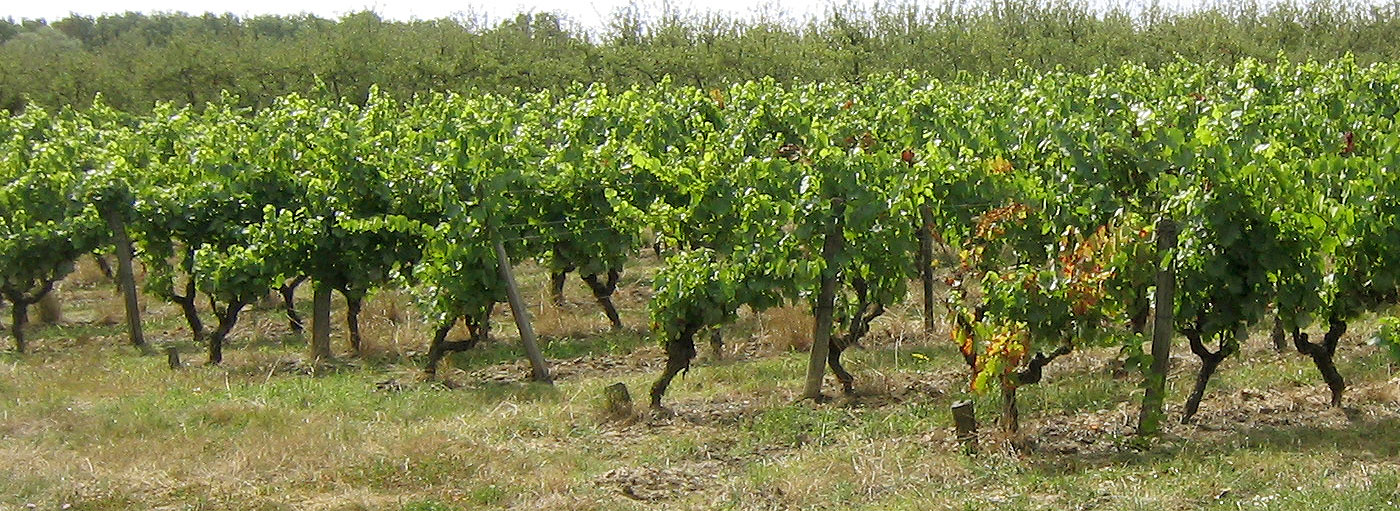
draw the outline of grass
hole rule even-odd
[[[0,509],[39,509],[366,509],[434,511],[464,509],[1154,509],[1394,509],[1400,502],[1400,385],[1385,354],[1361,344],[1370,330],[1361,324],[1345,340],[1340,368],[1349,381],[1347,411],[1331,410],[1313,366],[1296,353],[1274,354],[1261,335],[1250,339],[1242,356],[1227,362],[1211,385],[1198,425],[1171,424],[1162,439],[1147,444],[1128,437],[1140,392],[1135,375],[1114,375],[1111,350],[1087,350],[1050,365],[1045,381],[1020,391],[1023,427],[1031,444],[1015,450],[995,431],[996,396],[967,393],[961,359],[943,339],[917,336],[916,308],[899,309],[879,325],[865,348],[848,353],[861,395],[820,405],[796,400],[804,366],[799,310],[747,316],[726,331],[727,358],[701,361],[673,385],[667,401],[676,418],[646,418],[630,424],[604,422],[600,398],[604,385],[624,381],[640,402],[663,357],[642,330],[611,331],[582,286],[569,286],[570,306],[532,308],[545,352],[561,375],[556,386],[525,383],[514,329],[503,307],[495,321],[497,341],[456,357],[446,375],[459,389],[416,381],[426,329],[404,295],[386,292],[371,298],[364,315],[371,355],[312,372],[299,364],[305,341],[288,333],[279,308],[259,308],[236,333],[224,367],[203,367],[201,347],[189,345],[176,310],[148,301],[152,337],[181,348],[190,366],[171,372],[162,357],[140,357],[125,345],[122,327],[87,322],[111,293],[101,284],[66,286],[67,324],[35,327],[35,354],[0,353]],[[948,406],[971,396],[985,430],[978,455],[964,456],[949,431]],[[1193,376],[1195,358],[1179,346],[1171,383],[1169,412],[1177,412]],[[618,303],[629,326],[644,325],[645,284],[634,273]],[[537,268],[522,271],[535,303],[543,303],[545,280]]]

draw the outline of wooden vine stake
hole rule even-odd
[[[1153,435],[1159,432],[1163,421],[1166,377],[1170,357],[1171,341],[1174,331],[1174,312],[1175,276],[1172,260],[1177,241],[1177,226],[1171,219],[1162,219],[1158,221],[1156,250],[1160,266],[1157,273],[1154,301],[1154,321],[1151,348],[1151,364],[1144,380],[1145,393],[1139,417],[1138,435]]]
[[[142,325],[141,314],[135,280],[132,260],[134,251],[126,229],[125,223],[120,216],[114,212],[106,212],[104,216],[113,236],[118,262],[117,275],[120,288],[124,299],[125,313],[128,325],[129,339],[130,343],[144,354],[150,355],[156,352],[145,342]]]
[[[506,249],[499,235],[493,232],[495,240],[495,250],[501,279],[506,283],[509,302],[515,322],[520,333],[522,343],[532,366],[532,373],[534,381],[552,384],[551,378],[546,361],[537,345],[535,332],[532,327],[528,309],[518,290]]]

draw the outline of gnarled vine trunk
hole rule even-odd
[[[204,326],[197,307],[197,293],[196,284],[193,278],[189,278],[186,283],[184,294],[175,293],[172,289],[169,295],[170,300],[179,306],[186,321],[190,328],[193,342],[197,344],[204,342],[205,333]]]
[[[870,300],[867,283],[861,277],[854,277],[851,284],[857,298],[857,306],[852,317],[842,318],[847,327],[846,334],[832,337],[827,359],[828,364],[838,381],[842,385],[843,393],[849,395],[854,394],[854,378],[839,361],[844,350],[856,345],[870,330],[870,324],[885,312],[884,304]]]
[[[223,361],[222,352],[224,342],[236,323],[240,312],[248,304],[240,301],[229,302],[221,311],[211,299],[211,307],[217,317],[217,325],[214,331],[209,335],[208,350],[208,365],[218,365]]]
[[[311,342],[312,356],[314,360],[330,360],[333,356],[330,343],[331,326],[330,321],[331,309],[332,287],[328,284],[315,281],[313,299],[312,336]]]
[[[1188,399],[1181,423],[1186,424],[1190,422],[1198,410],[1208,383],[1211,377],[1223,360],[1234,353],[1237,349],[1236,343],[1231,340],[1222,339],[1218,348],[1213,352],[1204,345],[1200,331],[1189,329],[1182,332],[1187,337],[1192,352],[1200,358],[1201,362],[1193,390]]]
[[[430,345],[427,361],[424,368],[425,375],[430,378],[436,375],[439,363],[448,353],[465,351],[473,348],[489,336],[489,320],[494,304],[492,304],[481,317],[474,318],[470,317],[466,318],[469,335],[468,339],[456,341],[448,341],[447,337],[457,318],[450,319],[438,326]]]
[[[668,340],[665,347],[667,356],[666,365],[661,376],[655,381],[650,390],[650,404],[653,409],[662,409],[661,400],[674,377],[678,374],[689,370],[691,362],[697,354],[694,344],[694,337],[701,328],[699,322],[692,323],[687,322],[676,337]]]
[[[1014,434],[1019,432],[1019,411],[1017,405],[1016,397],[1017,385],[1008,383],[1002,386],[1002,412],[999,423],[1004,431]]]
[[[14,339],[16,352],[23,354],[27,352],[28,348],[24,330],[28,322],[28,313],[27,309],[28,305],[17,300],[11,299],[12,316],[11,327],[11,332]]]
[[[724,356],[724,348],[722,332],[716,326],[710,333],[710,342],[713,358],[716,360],[723,360]]]
[[[623,326],[618,312],[611,299],[620,278],[620,269],[609,269],[606,283],[600,282],[596,274],[584,275],[583,279],[593,293],[595,299],[603,309],[614,330],[621,330]]]
[[[919,244],[918,260],[924,311],[923,326],[926,334],[931,334],[936,329],[935,296],[935,287],[933,267],[933,258],[934,240],[933,231],[934,221],[931,207],[925,204],[920,206],[920,219],[918,232]]]
[[[1016,392],[1020,387],[1039,383],[1043,380],[1044,367],[1054,360],[1068,354],[1073,350],[1073,346],[1069,344],[1062,344],[1049,354],[1037,353],[1031,359],[1026,368],[1011,375],[1010,382],[1002,386],[1003,396],[1003,410],[1000,422],[1005,431],[1014,434],[1019,432],[1019,412],[1016,400]]]
[[[804,399],[822,400],[823,396],[821,392],[824,369],[830,356],[831,338],[834,315],[834,303],[836,287],[838,282],[838,268],[837,259],[843,247],[845,201],[840,198],[833,198],[829,222],[824,236],[821,257],[826,264],[822,274],[815,308],[813,341],[810,354],[803,394]]]
[[[1347,322],[1333,316],[1329,321],[1329,326],[1321,344],[1316,344],[1309,341],[1309,336],[1295,328],[1293,335],[1294,346],[1299,352],[1310,357],[1321,374],[1331,393],[1331,406],[1340,407],[1345,386],[1344,380],[1335,366],[1334,355],[1340,340],[1347,330]]]
[[[356,355],[362,354],[362,339],[359,322],[359,317],[362,307],[364,294],[356,292],[341,292],[346,300],[347,311],[346,320],[349,333],[349,341],[352,349]]]
[[[303,320],[296,310],[295,305],[295,295],[297,287],[308,278],[305,276],[299,276],[294,279],[281,285],[278,290],[283,299],[283,306],[289,322],[289,327],[293,333],[300,334],[304,331],[304,324]]]
[[[28,324],[28,306],[38,302],[53,289],[56,281],[44,280],[36,288],[26,292],[6,286],[3,292],[5,296],[11,303],[11,333],[14,338],[16,351],[21,354],[28,352],[28,346],[24,331]]]
[[[562,307],[566,304],[564,296],[564,287],[566,283],[569,269],[551,272],[551,284],[550,288],[551,296],[551,304]]]

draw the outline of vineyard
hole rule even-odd
[[[372,91],[364,104],[285,95],[263,109],[240,108],[238,98],[131,115],[106,106],[53,110],[35,106],[0,120],[0,296],[10,308],[12,348],[0,370],[0,466],[0,506],[252,508],[447,509],[482,507],[615,509],[621,506],[756,509],[945,506],[1167,508],[1362,508],[1397,504],[1400,392],[1390,371],[1400,356],[1400,65],[1359,65],[1347,59],[1327,63],[1126,65],[1089,74],[1022,72],[1015,79],[886,75],[851,84],[749,82],[711,90],[671,83],[620,90],[597,85],[559,92],[431,94],[403,102]],[[1122,486],[1085,490],[1087,470],[1156,478],[1123,466],[1230,456],[1199,445],[1285,446],[1327,437],[1281,462],[1338,476],[1310,485],[1267,481],[1232,487],[1201,471],[1191,500]],[[121,310],[108,321],[32,326],[28,310],[50,295],[92,301],[118,295]],[[128,441],[118,450],[171,452],[179,467],[99,474],[89,458],[107,436]],[[229,469],[200,468],[232,444],[270,442],[293,433],[303,437],[282,453],[242,451]],[[1326,442],[1367,452],[1322,468]],[[285,425],[299,413],[352,418],[359,431],[338,421]],[[321,472],[288,461],[355,467],[357,478]],[[202,448],[170,447],[189,427],[202,428]],[[637,406],[615,395],[603,406],[604,385],[629,384]],[[504,444],[535,453],[493,463],[489,455]],[[76,467],[37,477],[23,467],[36,461]],[[835,478],[813,488],[792,482],[814,470]],[[412,436],[404,445],[376,443],[372,430]],[[1269,403],[1262,422],[1234,399]],[[624,453],[639,444],[668,445],[635,459]],[[570,300],[571,280],[582,280],[586,305]],[[773,353],[757,347],[783,335],[793,342]],[[1246,439],[1224,440],[1200,432],[1246,431]],[[375,461],[344,459],[350,442]],[[979,488],[979,497],[946,493],[959,484]],[[39,391],[49,381],[83,388]],[[102,406],[112,422],[90,423]],[[639,467],[602,465],[624,457]]]

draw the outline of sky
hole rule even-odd
[[[231,13],[241,16],[264,14],[292,14],[309,13],[333,19],[348,12],[372,10],[387,18],[402,20],[462,17],[494,22],[521,12],[560,12],[589,29],[597,29],[617,10],[634,3],[642,6],[643,12],[660,12],[665,5],[682,12],[716,11],[743,17],[751,16],[762,10],[771,13],[783,13],[785,18],[798,19],[821,14],[832,1],[772,0],[502,0],[493,1],[473,0],[455,1],[411,0],[47,0],[8,0],[0,10],[0,18],[57,20],[74,13],[89,16],[130,11],[146,12]],[[1133,5],[1149,0],[1090,0],[1099,5]],[[1160,0],[1163,5],[1190,4],[1201,0]],[[841,0],[843,4],[869,5],[879,0]]]
[[[129,11],[152,12],[230,12],[237,15],[310,13],[325,17],[337,17],[348,12],[372,10],[387,18],[405,20],[413,18],[426,19],[461,16],[476,17],[484,16],[489,20],[498,20],[522,12],[563,12],[584,25],[596,25],[615,11],[631,4],[631,0],[504,0],[488,2],[479,0],[453,1],[413,0],[249,0],[240,1],[218,0],[66,0],[30,1],[18,0],[0,8],[0,17],[57,19],[67,16],[70,12],[88,15]],[[709,10],[724,11],[735,14],[749,14],[759,2],[752,0],[710,0],[698,3],[685,0],[672,0],[667,4],[685,11]],[[801,14],[827,3],[788,1],[783,7]],[[636,2],[650,10],[659,9],[660,1]]]

